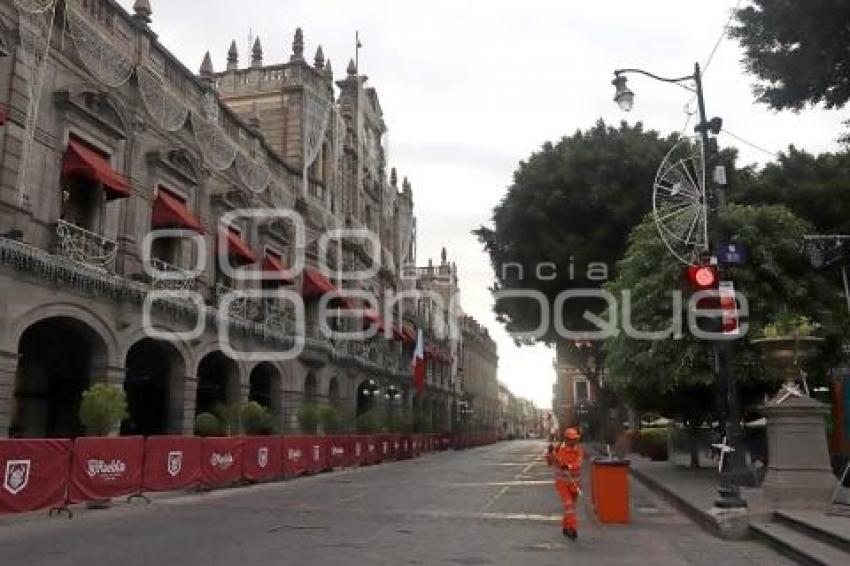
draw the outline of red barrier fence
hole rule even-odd
[[[63,504],[100,500],[148,492],[180,490],[201,485],[209,488],[233,483],[242,480],[256,482],[316,473],[331,469],[367,465],[419,456],[423,453],[448,448],[462,449],[496,441],[496,436],[488,434],[429,435],[421,434],[381,434],[372,435],[231,437],[211,438],[171,436],[144,437],[81,437],[73,441],[62,439],[0,439],[0,473],[4,474],[0,489],[0,514],[33,511]]]
[[[147,491],[169,491],[188,488],[197,485],[201,478],[200,466],[201,458],[201,439],[197,437],[158,436],[147,438],[145,444],[145,462],[143,474],[143,489]]]
[[[142,473],[144,461],[144,438],[139,436],[110,438],[92,437],[80,437],[75,440],[73,446],[73,456],[70,477],[69,502],[74,503],[107,499],[140,492],[142,487]]]
[[[72,441],[47,439],[39,440],[15,440],[0,440],[0,472],[4,473],[0,491],[0,514],[33,511],[63,504],[65,500],[72,456]]]

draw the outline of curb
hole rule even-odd
[[[630,474],[638,481],[654,493],[670,504],[680,512],[687,516],[695,523],[704,530],[715,537],[722,539],[719,525],[715,518],[706,511],[698,507],[668,488],[664,485],[638,469],[630,467]]]

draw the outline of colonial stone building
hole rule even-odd
[[[485,327],[466,314],[461,321],[461,359],[463,360],[461,386],[461,398],[467,417],[478,428],[494,430],[500,427],[501,408],[498,377],[498,353],[496,344]]]
[[[81,432],[77,414],[81,392],[100,381],[125,388],[130,408],[123,432],[151,434],[193,433],[196,414],[251,399],[269,407],[281,432],[296,427],[296,412],[303,403],[333,404],[345,418],[367,411],[409,411],[414,405],[409,366],[419,308],[392,302],[387,309],[369,308],[367,320],[383,332],[365,341],[330,336],[321,329],[354,330],[363,322],[342,316],[360,299],[339,298],[338,289],[366,290],[382,301],[404,287],[402,266],[416,264],[412,185],[388,169],[381,139],[387,129],[377,95],[352,62],[338,81],[320,48],[308,63],[302,31],[296,30],[289,61],[267,64],[258,38],[244,67],[234,45],[227,54],[227,69],[216,73],[209,54],[195,75],[158,42],[149,1],[137,0],[132,16],[112,0],[25,0],[0,3],[0,105],[9,111],[0,138],[0,436],[73,436]],[[489,347],[473,356],[489,376],[495,366],[495,350]],[[445,400],[449,385],[432,379],[425,395]],[[331,233],[333,229],[370,230],[378,245],[363,238]],[[416,403],[424,421],[436,405]],[[320,325],[321,305],[337,313]],[[366,270],[369,276],[354,280],[343,273]],[[281,353],[292,348],[301,353],[289,360]]]
[[[562,428],[567,426],[586,425],[586,420],[589,416],[589,411],[595,400],[590,382],[580,369],[571,363],[567,348],[562,344],[558,344],[556,348],[556,358],[554,364],[556,379],[553,388],[553,410]]]

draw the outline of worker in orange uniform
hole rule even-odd
[[[580,436],[576,428],[568,428],[564,435],[564,441],[559,447],[555,456],[555,486],[564,506],[564,512],[562,526],[562,531],[564,535],[573,540],[577,539],[577,529],[576,500],[581,493],[580,484],[580,478],[583,461],[583,450],[580,444]]]

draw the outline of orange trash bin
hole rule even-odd
[[[629,460],[594,459],[592,463],[591,485],[592,489],[592,500],[600,523],[628,523],[630,518]]]

